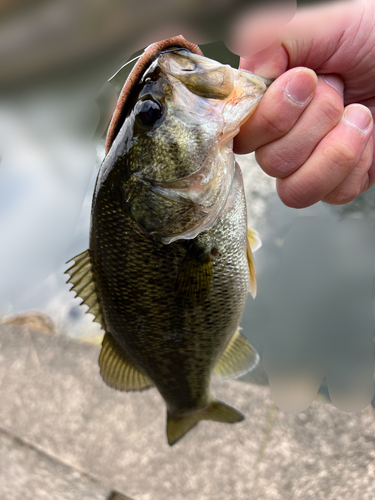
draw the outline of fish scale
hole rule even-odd
[[[255,366],[259,357],[238,329],[250,288],[255,293],[255,267],[249,243],[256,238],[255,232],[247,230],[246,207],[242,176],[231,149],[231,141],[243,121],[250,116],[270,82],[255,75],[249,76],[201,56],[199,49],[180,37],[148,47],[138,64],[142,71],[133,70],[120,100],[108,135],[107,152],[98,176],[92,205],[90,249],[73,259],[75,263],[67,272],[75,290],[106,331],[99,362],[102,377],[109,386],[122,391],[144,390],[155,385],[167,405],[167,435],[169,444],[174,444],[202,419],[233,423],[243,419],[242,413],[210,396],[210,381],[214,371],[223,378],[240,375]],[[246,98],[249,109],[243,108]]]
[[[199,307],[190,308],[175,301],[174,288],[180,266],[187,252],[185,242],[176,242],[166,246],[142,233],[132,220],[123,213],[119,202],[111,201],[111,192],[104,191],[102,195],[107,201],[98,197],[92,217],[99,221],[97,229],[93,228],[90,245],[97,283],[103,308],[106,312],[106,331],[112,335],[119,347],[123,348],[154,383],[166,401],[174,401],[169,406],[198,407],[207,396],[207,385],[191,384],[204,378],[209,384],[209,375],[233,333],[238,327],[247,297],[249,276],[246,254],[246,207],[243,191],[238,192],[236,201],[231,209],[211,231],[211,237],[216,242],[220,255],[214,262],[212,292]],[[110,252],[101,253],[96,242],[105,240]],[[139,328],[139,320],[142,316],[141,302],[147,306],[143,327]],[[178,350],[174,348],[177,341],[181,343]],[[117,283],[117,290],[112,287],[113,281]],[[178,337],[165,344],[174,335]],[[243,236],[240,240],[237,235],[238,231]]]

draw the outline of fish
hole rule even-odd
[[[258,246],[259,239],[255,231],[247,227],[246,204],[242,175],[233,153],[233,139],[242,125],[253,113],[272,80],[238,70],[205,57],[197,46],[179,36],[148,46],[130,74],[121,93],[107,135],[106,154],[97,176],[92,205],[89,249],[69,261],[74,263],[67,271],[72,288],[105,331],[99,361],[100,373],[106,385],[121,391],[142,391],[155,386],[167,405],[166,435],[169,445],[173,445],[202,420],[232,423],[244,420],[243,414],[212,396],[210,388],[213,373],[224,379],[240,376],[258,364],[259,356],[241,332],[240,323],[249,291],[256,295],[256,270],[251,246]]]

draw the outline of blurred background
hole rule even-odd
[[[200,45],[205,55],[237,68],[239,57],[229,51],[223,41],[230,45],[230,26],[243,12],[260,7],[258,2],[225,0],[143,1],[8,0],[0,3],[0,270],[0,398],[0,496],[6,500],[34,498],[107,498],[113,488],[127,492],[135,499],[205,498],[373,498],[375,487],[374,450],[374,424],[371,407],[348,415],[330,405],[315,401],[310,409],[291,415],[278,410],[270,398],[267,376],[261,366],[241,380],[249,385],[233,381],[223,385],[214,382],[215,393],[250,416],[242,428],[203,423],[179,447],[170,451],[165,442],[164,429],[165,407],[157,394],[125,395],[110,390],[101,382],[95,362],[103,333],[66,286],[66,261],[88,248],[91,201],[97,173],[104,155],[104,136],[119,93],[133,64],[125,65],[149,43],[182,33],[189,40]],[[332,206],[321,203],[300,211],[285,207],[277,197],[274,180],[262,172],[252,155],[237,157],[244,175],[250,225],[259,232],[263,246],[255,254],[258,272],[258,297],[249,299],[242,324],[243,332],[262,356],[283,260],[283,244],[290,230],[313,215],[332,227],[347,219],[361,220],[368,232],[374,229],[375,201],[373,189],[344,206]],[[282,3],[283,23],[292,18],[298,5],[293,0]],[[370,333],[371,361],[373,329],[371,293],[371,307],[362,326]],[[321,400],[329,401],[325,381],[321,388]],[[299,8],[308,3],[298,1]],[[370,265],[368,276],[374,275]]]

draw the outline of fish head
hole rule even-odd
[[[221,213],[228,197],[234,173],[235,162],[232,147],[233,139],[242,125],[254,111],[271,81],[262,77],[238,70],[184,49],[177,48],[160,52],[144,72],[129,98],[127,116],[105,160],[122,171],[121,184],[124,200],[131,216],[148,234],[167,244],[179,239],[193,239],[201,232],[212,227]]]

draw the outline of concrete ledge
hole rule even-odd
[[[167,444],[165,434],[165,405],[156,390],[138,394],[119,393],[106,387],[100,378],[97,363],[99,348],[62,337],[45,334],[10,324],[0,325],[0,428],[4,429],[0,436],[0,499],[5,500],[45,499],[51,487],[51,499],[105,499],[111,490],[123,492],[134,500],[189,500],[266,499],[287,500],[302,499],[346,500],[373,499],[375,495],[375,422],[372,414],[367,411],[351,414],[344,413],[329,405],[316,402],[305,412],[295,415],[273,410],[269,389],[236,381],[221,383],[214,381],[213,392],[216,397],[237,408],[246,415],[246,420],[236,426],[203,421],[172,449]],[[26,449],[22,443],[29,443],[31,448]]]

